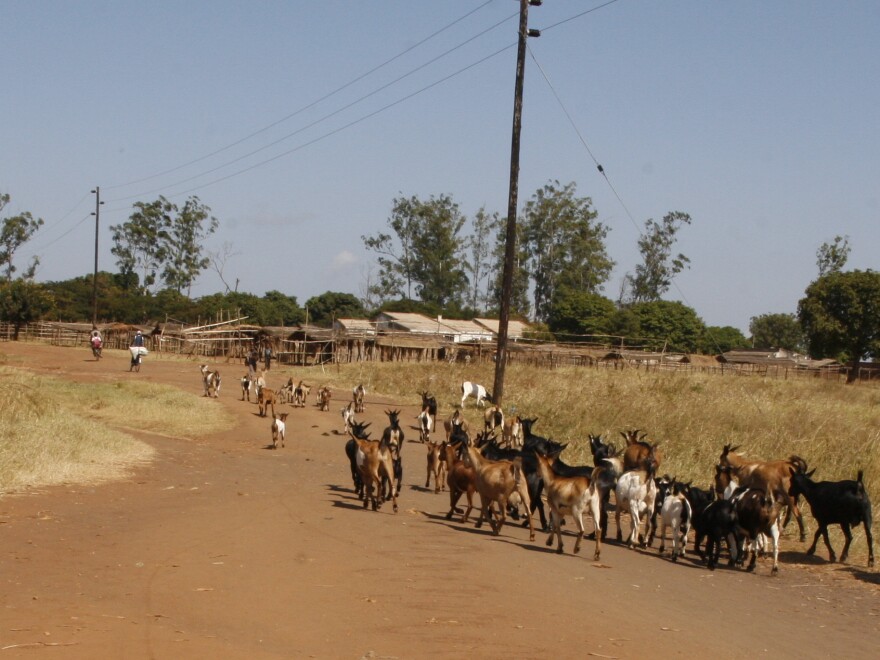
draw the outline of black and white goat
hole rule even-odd
[[[665,550],[665,530],[668,525],[672,531],[672,562],[676,561],[679,556],[684,556],[688,533],[690,529],[692,518],[692,508],[686,496],[688,485],[673,479],[667,483],[661,482],[659,490],[663,491],[661,495],[662,499],[660,510],[660,544],[659,551],[662,555]]]

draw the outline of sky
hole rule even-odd
[[[272,0],[258,1],[0,0],[0,69],[4,78],[0,117],[0,190],[12,198],[2,217],[28,211],[46,223],[15,258],[19,270],[39,255],[39,281],[62,280],[93,272],[95,187],[100,187],[99,268],[116,272],[109,227],[126,222],[135,202],[166,197],[179,205],[195,194],[220,222],[204,249],[228,254],[223,278],[252,294],[278,289],[302,302],[327,290],[360,294],[376,257],[365,250],[360,236],[384,231],[395,197],[450,195],[469,218],[482,207],[506,216],[519,1],[513,0]],[[617,265],[603,293],[616,300],[622,279],[639,261],[637,242],[645,221],[679,210],[692,216],[675,246],[692,261],[665,296],[692,306],[707,324],[747,329],[751,316],[795,312],[806,286],[817,277],[816,250],[839,234],[850,237],[849,268],[877,269],[880,220],[880,5],[874,1],[547,0],[529,11],[529,26],[543,32],[529,41],[524,86],[519,207],[549,181],[574,182],[610,230],[606,248]],[[194,298],[224,290],[219,274],[208,269],[192,288]]]

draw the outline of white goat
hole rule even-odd
[[[651,522],[651,513],[654,509],[654,504],[657,494],[657,487],[651,474],[643,469],[623,473],[618,480],[616,491],[616,507],[615,518],[618,531],[618,540],[622,540],[622,534],[620,526],[620,517],[621,511],[628,511],[631,516],[631,531],[629,535],[628,546],[633,547],[638,540],[640,545],[644,545],[649,535]],[[645,514],[645,531],[641,541],[639,541],[638,534],[642,514]]]
[[[471,396],[476,398],[478,406],[482,407],[484,399],[486,401],[492,402],[492,398],[491,393],[488,393],[485,387],[481,385],[467,381],[464,381],[461,386],[462,397],[461,402],[461,406],[463,407],[466,399]]]
[[[347,436],[351,431],[355,422],[355,417],[356,403],[353,401],[341,409],[341,413],[344,423],[344,432]]]

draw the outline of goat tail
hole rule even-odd
[[[863,471],[859,469],[857,476],[857,481],[859,485],[863,485]]]

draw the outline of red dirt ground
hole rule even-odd
[[[450,657],[492,658],[657,657],[877,657],[880,650],[878,573],[854,566],[831,567],[822,559],[806,560],[801,544],[788,536],[779,576],[770,578],[768,561],[759,562],[756,575],[722,568],[711,573],[689,557],[675,565],[653,551],[633,551],[611,543],[604,546],[601,563],[592,562],[592,542],[572,556],[573,538],[567,537],[564,557],[545,547],[543,533],[531,544],[523,527],[506,526],[499,536],[445,519],[449,496],[424,489],[425,449],[408,441],[404,453],[404,482],[400,513],[364,511],[353,494],[338,410],[346,393],[339,392],[330,413],[290,408],[287,448],[270,450],[270,422],[256,415],[256,405],[240,401],[236,378],[243,367],[220,364],[225,386],[216,404],[233,412],[239,424],[227,432],[195,439],[138,434],[158,450],[157,460],[126,481],[97,486],[70,485],[0,500],[0,658],[405,658]],[[127,353],[118,352],[94,363],[87,351],[7,342],[4,353],[23,357],[26,368],[78,381],[134,378],[171,384],[198,395],[202,390],[197,364],[148,357],[140,374],[127,373]],[[368,396],[366,419],[382,429],[387,401]]]

